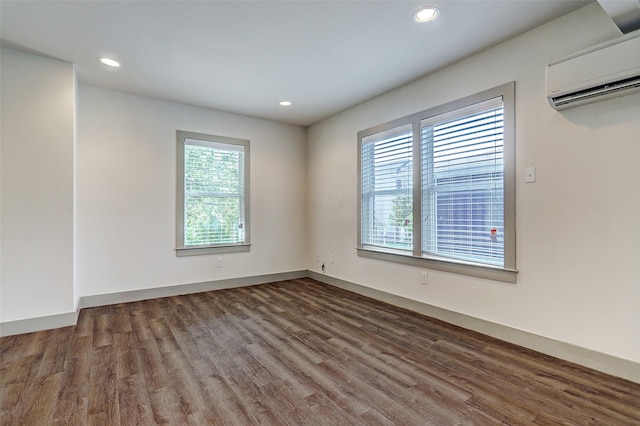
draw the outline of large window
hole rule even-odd
[[[240,139],[178,131],[177,136],[178,147],[177,230],[177,252],[179,256],[242,251],[249,251],[248,191],[249,187],[248,171],[249,167],[249,141]]]
[[[360,193],[358,255],[511,282],[515,281],[514,144],[514,84],[510,83],[473,96],[362,131],[358,134],[360,157],[359,173]]]

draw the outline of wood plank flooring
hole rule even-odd
[[[499,424],[640,425],[640,385],[635,384],[465,330],[418,314],[307,279],[86,309],[82,309],[77,326],[2,338],[0,342],[0,424],[5,425],[141,425],[165,424],[186,425],[474,425]]]

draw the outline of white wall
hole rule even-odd
[[[559,113],[548,107],[544,94],[544,65],[550,60],[619,35],[614,25],[596,3],[547,25],[312,126],[308,131],[298,127],[80,85],[74,106],[74,77],[72,64],[2,48],[2,99],[0,285],[0,323],[72,312],[77,297],[308,269],[320,271],[316,253],[326,262],[327,275],[475,317],[630,360],[640,360],[640,95],[632,95]],[[517,249],[519,276],[515,285],[432,271],[429,286],[420,285],[421,269],[356,257],[357,155],[356,134],[359,130],[511,81],[516,80],[517,208]],[[176,129],[251,139],[251,252],[179,258],[175,256]],[[524,167],[536,166],[538,181],[530,185],[523,182]],[[74,107],[77,115],[77,154],[74,158]],[[222,258],[223,268],[216,268],[216,258]]]
[[[1,52],[1,228],[0,323],[22,319],[69,313],[74,310],[73,280],[73,175],[75,75],[72,64],[31,54],[3,48]]]
[[[78,176],[77,225],[78,291],[80,296],[94,295],[224,279],[293,271],[306,269],[306,136],[304,128],[131,95],[80,84],[78,112]],[[175,252],[176,200],[176,129],[246,139],[250,139],[251,227],[252,249],[247,253],[195,256],[177,258]],[[215,266],[218,258],[222,258],[222,268]]]
[[[617,28],[595,3],[560,19],[351,109],[311,127],[308,132],[308,180],[310,233],[308,259],[310,269],[320,272],[320,264],[314,260],[317,253],[325,260],[334,254],[335,264],[327,263],[327,275],[475,317],[630,360],[640,361],[640,94],[635,94],[558,113],[547,105],[544,89],[544,68],[548,61],[620,35]],[[429,272],[430,282],[426,287],[420,283],[422,269],[356,257],[357,188],[357,131],[496,86],[516,80],[517,232],[517,265],[520,272],[515,285],[434,271]],[[524,184],[524,167],[537,167],[537,183]]]

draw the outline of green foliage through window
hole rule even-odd
[[[249,252],[250,248],[249,198],[250,140],[211,135],[177,130],[176,256],[205,255],[219,253]]]
[[[185,184],[184,193],[185,221],[184,246],[194,246],[236,244],[244,241],[244,151],[237,146],[206,142],[187,139],[185,143],[184,156]]]

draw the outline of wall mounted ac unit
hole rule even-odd
[[[546,95],[551,106],[555,109],[560,110],[640,91],[640,30],[628,34],[612,41],[604,43],[563,58],[552,61],[546,68]]]

